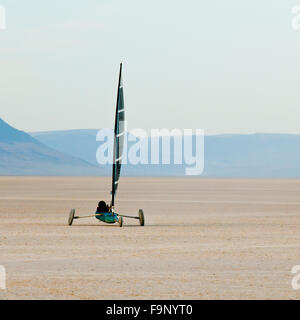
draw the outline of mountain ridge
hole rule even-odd
[[[291,178],[300,178],[300,134],[278,133],[254,133],[252,134],[226,134],[205,136],[205,165],[202,177],[224,177]],[[31,133],[33,137],[58,150],[63,150],[79,158],[82,158],[91,163],[97,166],[96,157],[96,151],[100,144],[96,139],[97,129],[77,129],[72,130],[65,130],[50,132]],[[184,176],[185,165],[174,165],[141,165],[133,166],[131,165],[123,166],[122,171],[123,175],[168,176]],[[111,173],[110,165],[104,168],[107,176]]]
[[[85,160],[74,157],[63,152],[58,151],[44,144],[25,132],[14,128],[0,118],[0,174],[3,175],[94,175],[96,174],[101,175],[101,170],[92,164]]]

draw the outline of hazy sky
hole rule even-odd
[[[291,25],[293,16],[291,10],[300,0],[158,0],[0,0],[0,4],[6,7],[7,30],[0,30],[0,117],[19,129],[31,131],[84,128],[112,127],[116,97],[119,62],[124,62],[124,83],[126,110],[129,129],[139,127],[147,129],[154,128],[203,128],[207,134],[226,133],[280,132],[300,133],[300,30],[294,30]]]

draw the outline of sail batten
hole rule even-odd
[[[124,96],[123,92],[122,73],[122,64],[120,64],[120,70],[119,77],[118,90],[116,108],[115,122],[114,135],[114,146],[113,155],[112,190],[112,197],[111,206],[113,210],[115,196],[118,186],[121,169],[121,163],[123,152],[124,139],[125,129],[125,119]]]

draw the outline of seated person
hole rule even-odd
[[[109,208],[105,201],[100,201],[98,204],[98,205],[96,213],[104,213],[109,212]]]
[[[99,220],[106,223],[114,223],[119,221],[119,216],[111,212],[111,208],[104,202],[106,201],[100,201],[97,208],[96,215],[95,217]]]

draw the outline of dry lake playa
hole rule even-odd
[[[0,177],[0,264],[6,268],[6,290],[0,290],[0,299],[300,299],[300,290],[293,290],[291,283],[293,276],[291,270],[294,265],[300,265],[300,180],[156,178],[121,178],[116,201],[116,211],[125,214],[137,214],[139,208],[143,208],[147,225],[141,227],[136,220],[125,219],[123,229],[116,225],[106,225],[93,218],[75,220],[72,226],[67,225],[68,212],[74,207],[79,215],[92,214],[99,200],[109,200],[111,182],[109,178],[47,177]]]

